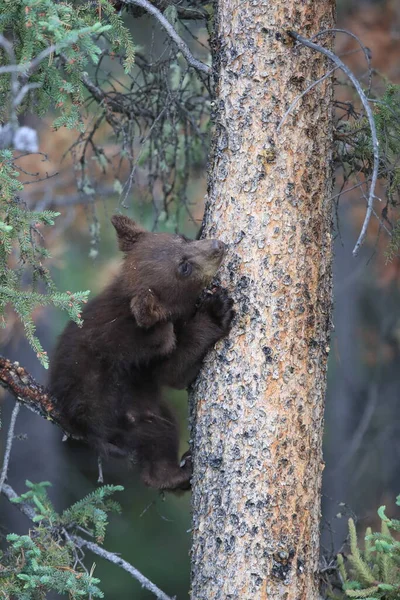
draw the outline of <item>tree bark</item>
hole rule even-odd
[[[221,283],[231,291],[238,312],[231,335],[209,355],[192,393],[194,466],[193,495],[192,600],[256,600],[260,599],[317,600],[318,593],[319,530],[323,416],[331,310],[331,211],[332,79],[326,78],[301,99],[277,133],[277,125],[292,102],[311,82],[322,77],[331,67],[322,56],[292,43],[284,31],[291,29],[309,37],[321,30],[334,27],[334,2],[330,0],[282,0],[238,3],[231,0],[218,1],[213,48],[214,67],[217,83],[215,130],[203,235],[219,238],[229,244],[229,252],[221,272]],[[329,44],[329,35],[320,41]]]

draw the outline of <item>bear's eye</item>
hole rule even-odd
[[[192,270],[193,268],[191,263],[184,261],[186,262],[182,262],[179,266],[179,271],[180,275],[185,276],[185,277],[190,275],[192,272]]]

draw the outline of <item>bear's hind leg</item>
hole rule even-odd
[[[135,446],[142,480],[146,485],[157,489],[173,491],[190,489],[190,480],[192,473],[192,464],[190,454],[186,453],[182,458],[181,462],[178,461],[178,455],[179,437],[177,424],[171,411],[166,405],[161,405],[154,410],[150,410],[139,418],[135,428]]]
[[[182,491],[189,490],[191,486],[190,481],[192,474],[192,464],[190,456],[182,457],[181,466],[171,461],[163,460],[158,462],[148,463],[141,469],[141,478],[145,485],[161,490],[170,491]]]

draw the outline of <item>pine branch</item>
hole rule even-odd
[[[38,384],[32,376],[17,362],[12,362],[8,359],[0,355],[0,385],[9,391],[18,401],[43,418],[57,425],[70,437],[77,437],[70,434],[62,416],[57,409],[56,401],[49,393],[44,386]]]
[[[168,596],[132,565],[116,554],[108,551],[104,549],[97,544],[75,535],[69,535],[68,539],[74,543],[77,547],[81,548],[85,547],[95,554],[120,567],[127,572],[140,583],[142,587],[153,593],[158,600],[174,600]],[[22,502],[16,504],[12,504],[17,507],[21,512],[31,520],[35,518],[36,514],[33,508],[26,503]],[[2,493],[10,502],[19,497],[13,488],[7,484],[3,485]]]
[[[9,73],[24,73],[24,81],[26,81],[29,77],[38,67],[43,60],[52,54],[57,50],[57,45],[53,44],[46,48],[36,57],[31,61],[27,63],[17,64],[12,64],[0,67],[0,74]],[[0,45],[5,47],[5,42],[9,43],[4,37],[0,35]]]

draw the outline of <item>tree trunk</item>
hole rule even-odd
[[[294,47],[284,30],[292,29],[308,37],[334,25],[334,2],[330,0],[283,0],[237,3],[230,0],[219,0],[213,47],[217,87],[215,128],[204,235],[222,238],[230,247],[221,274],[221,284],[229,289],[235,301],[237,314],[232,334],[211,352],[195,385],[193,395],[194,413],[193,436],[194,452],[192,580],[192,600],[316,600],[318,596],[319,515],[322,462],[321,448],[331,308],[331,208],[332,82],[328,77],[303,97],[277,133],[278,124],[293,100],[313,81],[322,77],[330,67],[322,56],[303,47]]]

